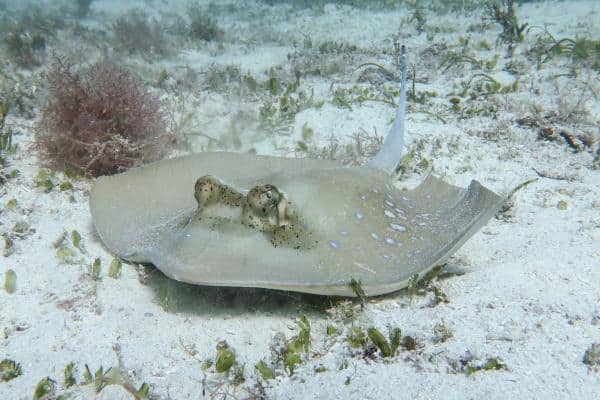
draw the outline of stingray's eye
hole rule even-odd
[[[273,193],[270,189],[269,191],[265,192],[260,195],[260,203],[264,205],[272,203]]]

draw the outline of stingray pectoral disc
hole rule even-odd
[[[108,249],[121,258],[153,264],[169,277],[192,284],[269,288],[332,295],[354,296],[349,281],[358,279],[369,296],[402,289],[415,273],[422,273],[441,263],[454,252],[492,216],[504,200],[475,181],[466,189],[455,187],[431,176],[415,189],[409,191],[396,189],[386,173],[373,168],[343,168],[332,162],[255,156],[230,153],[205,153],[163,161],[113,176],[98,179],[90,195],[90,207],[96,230]],[[210,207],[200,207],[194,192],[198,179],[204,176],[216,177],[230,198],[235,193],[236,202],[211,200]]]

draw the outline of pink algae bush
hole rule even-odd
[[[48,84],[49,96],[47,104],[42,111],[36,127],[36,144],[42,158],[58,169],[74,168],[93,176],[114,174],[132,167],[156,160],[164,156],[171,141],[159,100],[147,91],[139,80],[129,72],[109,62],[101,61],[75,72],[70,64],[61,59],[57,59],[48,74]]]

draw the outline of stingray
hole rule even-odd
[[[160,161],[116,175],[97,178],[90,195],[90,208],[96,231],[108,250],[120,258],[135,262],[151,263],[174,280],[200,285],[265,288],[327,295],[356,296],[351,282],[359,282],[366,296],[379,295],[404,288],[415,274],[424,274],[447,260],[460,246],[483,226],[505,201],[505,196],[499,196],[473,180],[466,189],[453,186],[430,174],[420,185],[411,190],[402,190],[393,185],[403,146],[406,93],[406,54],[403,48],[401,93],[395,119],[380,151],[363,167],[344,167],[333,161],[289,158],[220,152],[208,152]]]

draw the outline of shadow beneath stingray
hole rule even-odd
[[[165,311],[175,313],[187,313],[196,315],[217,314],[238,315],[249,312],[261,312],[288,316],[300,313],[323,313],[328,309],[348,298],[316,295],[269,289],[255,288],[206,286],[189,284],[170,279],[154,266],[150,264],[138,266],[138,271],[143,277],[144,283],[154,291],[156,301]],[[349,299],[355,302],[359,300]]]
[[[319,295],[261,288],[223,287],[196,285],[180,282],[169,278],[151,264],[136,264],[142,282],[154,291],[156,302],[167,312],[198,315],[215,314],[239,315],[250,312],[259,312],[289,316],[294,316],[300,313],[321,314],[342,302],[349,301],[355,304],[360,304],[362,300],[358,298]],[[424,289],[433,279],[442,280],[464,274],[465,271],[453,265],[444,264],[438,267],[434,274],[424,276],[419,282],[419,288]],[[386,294],[370,297],[365,301],[373,302],[407,296],[407,288]]]

